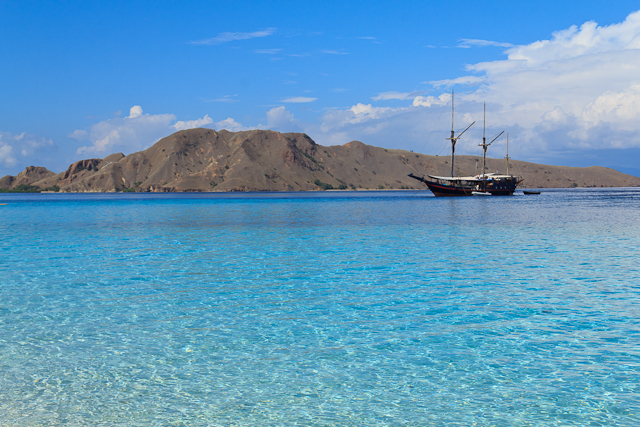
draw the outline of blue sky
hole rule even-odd
[[[640,8],[637,2],[555,1],[517,2],[407,2],[356,1],[294,2],[276,1],[90,2],[2,1],[0,7],[0,175],[15,174],[30,165],[41,165],[59,173],[75,160],[143,150],[176,130],[200,126],[234,131],[259,128],[306,133],[322,145],[342,144],[356,139],[372,145],[446,155],[451,89],[456,89],[456,130],[477,119],[478,123],[459,142],[460,154],[478,154],[483,102],[487,102],[487,135],[508,131],[510,156],[522,160],[569,166],[602,165],[640,176]],[[488,155],[502,158],[506,151],[506,137],[496,141]]]

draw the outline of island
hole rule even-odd
[[[301,133],[282,133],[266,130],[256,130],[236,132],[199,128],[177,132],[160,140],[148,149],[125,156],[121,152],[102,158],[86,159],[74,162],[64,172],[56,173],[42,167],[30,166],[16,176],[8,175],[0,178],[0,192],[195,192],[272,191],[359,190],[397,190],[426,188],[407,175],[450,175],[450,159],[446,156],[432,156],[404,150],[377,147],[354,141],[338,146],[323,146],[315,143],[308,135]],[[521,188],[619,187],[640,187],[640,178],[603,167],[573,167],[544,165],[509,159],[509,171],[524,178]],[[466,174],[476,173],[479,156],[456,156],[456,169]],[[487,159],[487,171],[506,170],[506,159]]]

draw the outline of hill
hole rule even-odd
[[[353,141],[341,146],[320,146],[305,134],[256,130],[239,132],[217,131],[209,129],[191,129],[177,132],[159,141],[147,150],[125,156],[121,153],[111,155],[103,159],[95,158],[75,162],[65,171],[57,174],[42,167],[31,166],[16,176],[6,176],[0,179],[0,189],[10,190],[27,186],[65,192],[106,192],[123,191],[168,192],[205,191],[288,191],[330,189],[418,189],[425,188],[421,183],[408,177],[409,173],[424,175],[450,175],[449,157],[430,156],[402,150],[387,149],[366,145],[358,141]],[[602,167],[581,168],[550,166],[511,160],[510,167],[512,173],[525,177],[523,187],[534,188],[587,187],[617,187],[640,186],[640,178]],[[456,170],[461,174],[474,174],[482,156],[456,156]],[[501,159],[487,159],[487,171],[506,170],[506,161]]]

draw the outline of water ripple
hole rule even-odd
[[[3,195],[0,249],[0,424],[11,426],[46,425],[373,425],[639,425],[640,348],[639,190],[633,189],[548,190],[535,197],[439,199],[420,192],[368,192],[223,195]]]

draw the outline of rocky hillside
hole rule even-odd
[[[35,182],[39,182],[51,177],[57,176],[55,173],[43,167],[28,166],[23,172],[20,172],[16,177],[9,175],[0,178],[0,188],[9,189],[14,189],[21,185],[26,186],[30,185]]]
[[[31,166],[16,176],[6,176],[0,179],[0,189],[14,189],[21,185],[65,192],[103,192],[126,191],[165,192],[198,191],[281,191],[314,190],[331,188],[354,189],[384,189],[425,188],[421,183],[408,177],[409,173],[424,175],[450,175],[450,157],[427,156],[406,151],[378,148],[354,141],[341,146],[321,147],[304,134],[257,130],[240,132],[216,131],[208,129],[193,129],[178,132],[163,139],[147,150],[125,156],[119,152],[102,159],[87,159],[73,163],[66,171],[56,174],[44,168]],[[524,187],[535,188],[581,187],[640,186],[640,178],[623,174],[614,170],[600,167],[580,168],[548,166],[511,160],[510,172],[525,177]],[[456,159],[456,172],[464,175],[476,173],[476,163],[481,165],[482,157],[459,155]],[[487,159],[488,171],[506,171],[506,160]]]

